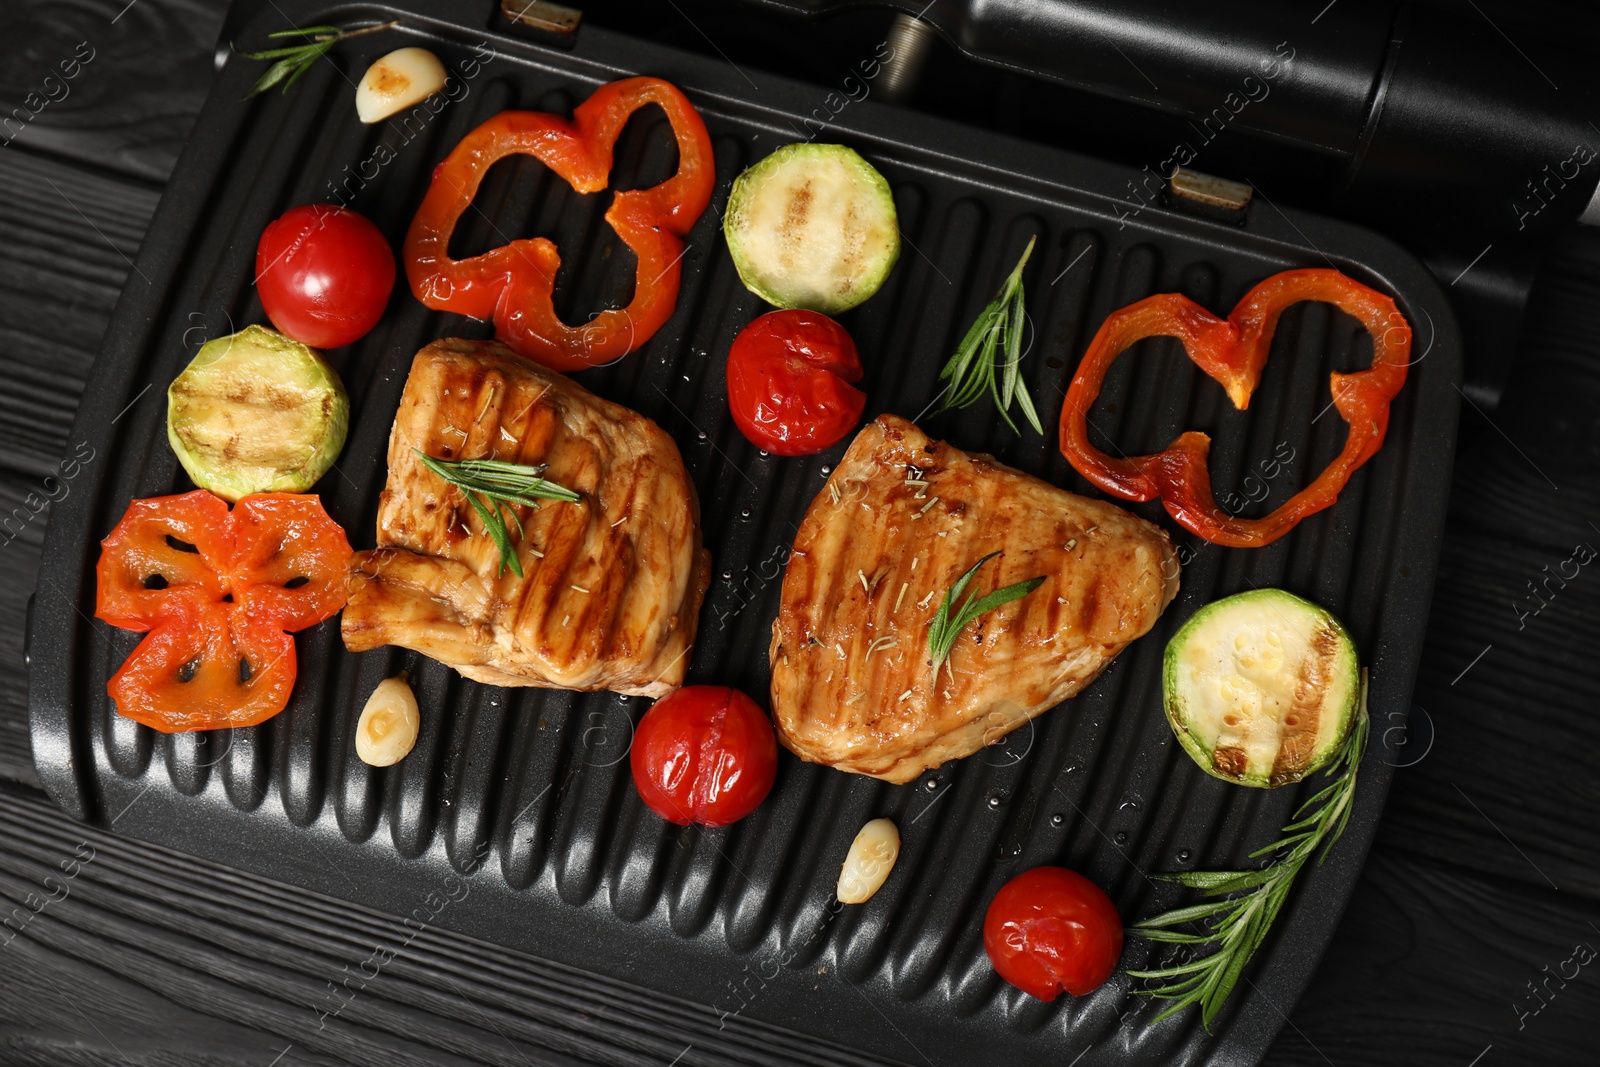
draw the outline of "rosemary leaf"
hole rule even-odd
[[[1016,289],[1004,312],[1006,326],[1016,323],[1014,329],[1001,328],[1005,341],[1004,360],[1000,392],[998,401],[1001,411],[1008,410],[1016,391],[1019,374],[1018,367],[1021,356],[1021,344],[1026,315],[1022,299],[1022,291],[1020,285]]]
[[[250,52],[242,51],[234,45],[234,52],[243,58],[260,61],[275,60],[247,92],[244,99],[266,92],[281,83],[285,93],[341,40],[395,27],[399,22],[391,22],[345,31],[332,25],[288,29],[268,34],[269,39],[302,38],[304,43]]]
[[[243,58],[262,61],[287,57],[297,57],[304,53],[308,46],[301,44],[286,47],[238,54]]]
[[[476,494],[470,493],[464,494],[470,504],[478,514],[487,532],[495,544],[500,556],[497,577],[502,576],[508,564],[519,579],[524,577],[519,558],[509,537],[500,504],[496,502],[491,506]]]
[[[1040,419],[1030,395],[1025,387],[1017,391],[1018,406],[1027,420],[1037,433],[1043,434],[1043,428]]]
[[[1021,433],[1008,411],[1015,398],[1030,425],[1042,433],[1042,425],[1026,388],[1019,380],[1019,366],[1026,320],[1022,273],[1036,243],[1037,236],[1031,238],[1021,257],[992,301],[981,311],[940,373],[939,380],[948,382],[940,411],[965,408],[978,401],[986,392],[993,397],[1000,415],[1013,432]]]
[[[1216,935],[1197,934],[1155,926],[1140,925],[1128,928],[1125,932],[1130,936],[1136,936],[1153,941],[1189,944],[1203,944],[1218,940]]]
[[[997,551],[985,556],[960,577],[947,593],[929,628],[929,648],[935,673],[946,661],[957,637],[966,626],[978,617],[1003,605],[1026,596],[1039,587],[1046,580],[1041,576],[998,589],[975,601],[970,594],[963,596],[978,570],[986,563],[1001,553]]]
[[[1202,903],[1169,911],[1151,920],[1145,920],[1138,924],[1138,929],[1146,929],[1177,924],[1208,916],[1233,907],[1232,901],[1223,900]]]
[[[1130,970],[1126,972],[1130,977],[1145,979],[1156,979],[1177,977],[1203,970],[1210,966],[1204,957],[1188,963],[1154,970]]]
[[[543,477],[546,465],[532,466],[485,459],[443,460],[412,449],[423,466],[448,484],[460,489],[479,516],[484,527],[500,554],[499,576],[508,565],[519,579],[524,577],[518,556],[506,525],[505,515],[509,514],[517,527],[519,540],[526,537],[520,518],[508,505],[538,508],[542,499],[578,503],[582,498],[580,494]]]
[[[269,33],[269,38],[277,38],[299,36],[310,36],[337,35],[341,32],[337,26],[329,25],[324,25],[315,27],[295,28]]]
[[[1210,944],[1216,946],[1201,958],[1164,967],[1128,972],[1132,978],[1154,980],[1183,979],[1135,992],[1172,1003],[1151,1021],[1152,1025],[1192,1005],[1199,1005],[1203,1025],[1209,1030],[1246,967],[1265,940],[1303,867],[1320,849],[1320,864],[1346,827],[1352,809],[1359,765],[1370,732],[1366,706],[1366,674],[1363,670],[1356,720],[1337,757],[1324,772],[1330,783],[1302,804],[1279,840],[1251,855],[1277,854],[1270,864],[1258,870],[1177,872],[1153,876],[1160,880],[1184,885],[1219,899],[1170,910],[1129,927],[1127,935],[1153,941],[1192,945]],[[1201,932],[1189,933],[1179,927],[1198,922]]]
[[[264,72],[251,91],[251,95],[269,90],[281,81],[295,69],[294,63],[286,59],[275,62]]]
[[[980,314],[969,329],[955,352],[946,363],[939,376],[939,381],[954,377],[959,380],[964,377],[966,369],[972,358],[976,355],[979,344],[988,330],[993,327],[993,316],[988,314],[986,309],[985,314]]]

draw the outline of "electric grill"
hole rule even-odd
[[[735,173],[804,130],[823,97],[816,87],[588,24],[574,34],[518,26],[489,4],[428,0],[354,5],[278,0],[236,32],[251,43],[284,26],[401,18],[402,30],[348,42],[290,93],[239,102],[257,72],[240,61],[224,66],[157,212],[82,404],[76,433],[116,461],[85,469],[83,488],[55,506],[30,635],[30,709],[36,767],[49,794],[78,819],[403,915],[462,880],[472,889],[432,921],[615,981],[618,997],[658,1006],[663,1026],[725,1062],[922,1062],[924,1048],[969,1061],[1052,1056],[1076,1064],[1251,1062],[1267,1047],[1334,930],[1376,825],[1391,769],[1370,749],[1350,826],[1327,864],[1308,872],[1212,1034],[1191,1013],[1150,1028],[1159,1006],[1131,996],[1124,975],[1087,997],[1042,1004],[999,982],[982,954],[981,914],[999,884],[1031,865],[1063,862],[1104,885],[1128,920],[1172,906],[1183,892],[1148,879],[1157,870],[1242,865],[1316,786],[1256,792],[1211,781],[1175,745],[1159,708],[1161,648],[1200,604],[1252,586],[1282,586],[1326,605],[1348,624],[1372,670],[1371,716],[1391,724],[1407,715],[1442,529],[1461,373],[1459,333],[1439,286],[1400,246],[1347,224],[1262,203],[1224,219],[1165,199],[1125,220],[1125,187],[1138,171],[864,99],[832,117],[826,136],[858,147],[892,182],[908,248],[883,291],[843,319],[864,354],[869,412],[920,413],[937,392],[937,369],[1031,234],[1041,239],[1026,279],[1037,338],[1023,374],[1050,426],[1082,347],[1108,312],[1152,292],[1179,291],[1218,311],[1276,270],[1329,263],[1393,295],[1416,328],[1416,365],[1394,408],[1388,442],[1331,508],[1265,550],[1226,550],[1179,535],[1184,588],[1160,624],[1083,694],[981,753],[898,787],[785,759],[772,797],[754,816],[725,830],[669,827],[643,809],[628,780],[626,745],[645,702],[604,694],[492,689],[401,649],[346,654],[333,621],[298,635],[301,674],[288,710],[259,728],[217,734],[159,735],[114,715],[103,686],[139,637],[92,622],[96,547],[130,500],[188,488],[165,440],[161,391],[205,339],[263,318],[251,284],[255,236],[283,210],[342,189],[397,245],[436,164],[467,130],[507,106],[567,112],[599,83],[638,72],[679,84],[703,113],[717,149],[719,192],[690,238],[677,314],[640,352],[578,380],[654,418],[677,439],[698,489],[715,573],[689,678],[766,692],[766,643],[779,592],[772,568],[839,452],[789,460],[757,453],[728,417],[720,364],[735,333],[764,307],[741,287],[720,240],[718,212]],[[1339,420],[1325,418],[1328,372],[1362,367],[1371,347],[1353,321],[1311,304],[1287,311],[1251,411],[1239,414],[1170,340],[1146,341],[1110,374],[1095,420],[1125,452],[1156,451],[1184,427],[1209,430],[1219,497],[1287,442],[1312,475],[1343,442]],[[633,264],[601,219],[609,195],[580,196],[526,159],[497,166],[456,242],[465,253],[538,232],[562,248],[567,319],[627,301]],[[357,547],[370,546],[390,424],[413,352],[439,335],[485,336],[485,324],[428,311],[401,290],[375,333],[332,356],[353,397],[350,438],[336,470],[317,487]],[[454,71],[484,45],[495,52],[461,96],[418,129],[358,125],[347,79],[402,42],[432,47]],[[393,769],[370,769],[352,755],[354,723],[371,688],[409,669],[425,716],[416,750]],[[925,419],[928,431],[1087,494],[1048,436],[1014,435],[982,408]],[[902,858],[882,892],[860,909],[830,906],[838,865],[860,824],[882,814],[902,828]],[[641,117],[618,142],[614,187],[647,186],[672,171],[673,151],[660,123]],[[1155,945],[1130,939],[1124,968],[1163,958]],[[382,143],[395,158],[368,176],[361,166]]]

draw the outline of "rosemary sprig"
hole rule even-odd
[[[252,52],[241,52],[234,46],[235,53],[247,59],[273,62],[252,87],[244,99],[263,93],[282,82],[284,93],[339,41],[395,27],[399,22],[391,22],[350,30],[342,30],[336,26],[327,25],[280,31],[269,34],[272,39],[300,37],[309,39],[301,44]]]
[[[1300,871],[1320,847],[1319,866],[1342,834],[1351,816],[1359,766],[1369,733],[1366,705],[1366,674],[1363,670],[1356,722],[1335,760],[1323,773],[1333,780],[1296,810],[1294,821],[1282,829],[1283,838],[1251,853],[1251,859],[1282,851],[1264,868],[1247,871],[1202,871],[1159,874],[1156,878],[1198,889],[1210,897],[1226,897],[1171,910],[1131,926],[1127,933],[1150,940],[1197,946],[1214,943],[1216,949],[1203,956],[1160,969],[1127,971],[1133,978],[1168,981],[1165,985],[1135,992],[1173,1002],[1150,1022],[1158,1022],[1192,1004],[1199,1004],[1207,1030],[1221,1009],[1247,963],[1262,944]],[[1198,920],[1209,920],[1208,932],[1189,933],[1177,928]]]
[[[1025,384],[1019,386],[1018,365],[1022,355],[1022,340],[1026,322],[1022,272],[1038,239],[1031,238],[1021,257],[995,297],[977,317],[955,352],[940,372],[939,380],[950,380],[941,411],[968,407],[988,392],[993,396],[1001,416],[1014,432],[1020,433],[1008,411],[1014,397],[1023,415],[1036,432],[1043,433],[1042,425]]]
[[[962,597],[976,573],[985,563],[999,555],[998,551],[986,555],[970,568],[948,591],[930,626],[929,633],[929,646],[935,674],[946,661],[960,632],[976,618],[1005,604],[1022,598],[1037,589],[1045,580],[1042,576],[1026,580],[994,591],[975,601],[973,594],[967,594],[958,608],[955,601]]]
[[[541,500],[577,502],[582,499],[580,494],[542,477],[547,465],[532,466],[487,459],[441,460],[413,448],[414,454],[425,467],[446,482],[460,489],[479,516],[500,554],[499,576],[508,565],[519,579],[525,576],[505,522],[507,513],[517,525],[519,537],[523,535],[520,519],[506,504],[539,508]]]

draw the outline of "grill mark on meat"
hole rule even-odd
[[[1090,570],[1088,584],[1079,594],[1077,602],[1078,626],[1086,632],[1095,632],[1095,623],[1102,593],[1099,572]]]

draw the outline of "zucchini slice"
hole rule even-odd
[[[195,485],[233,502],[253,493],[306,491],[334,465],[346,439],[350,403],[337,373],[311,348],[264,327],[253,325],[237,333],[207,342],[168,389],[168,441]]]
[[[725,239],[741,280],[754,294],[781,308],[801,308],[833,315],[856,306],[879,290],[900,255],[900,238],[893,196],[886,179],[857,152],[845,146],[798,143],[783,147],[741,173],[734,182],[724,220]]]
[[[1163,685],[1166,713],[1179,742],[1203,770],[1223,780],[1254,787],[1273,787],[1297,781],[1326,765],[1338,752],[1354,723],[1360,688],[1358,655],[1348,632],[1332,614],[1308,601],[1279,589],[1260,589],[1231,596],[1202,607],[1172,638],[1165,652]]]

